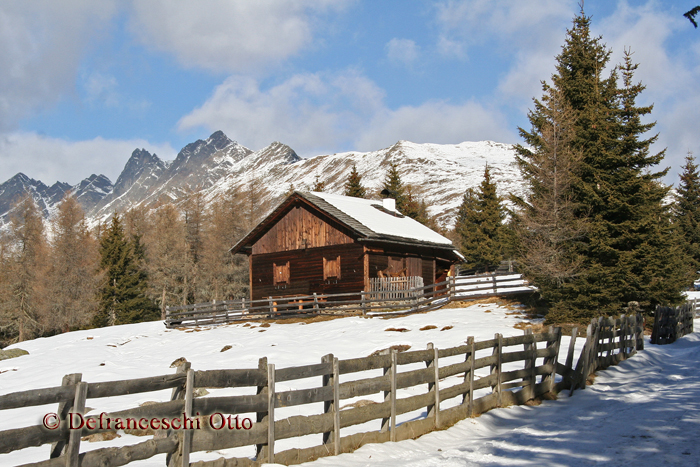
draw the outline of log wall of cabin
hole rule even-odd
[[[365,256],[363,246],[355,243],[277,252],[251,256],[251,295],[254,300],[270,297],[277,297],[326,293],[331,294],[363,291],[365,286]],[[289,262],[289,284],[274,285],[273,277],[274,265],[282,265]],[[324,257],[328,260],[336,261],[340,257],[340,279],[324,279]]]
[[[342,227],[331,225],[328,221],[323,219],[303,206],[295,206],[269,229],[252,247],[252,254],[256,255],[287,251],[292,251],[336,245],[350,244],[354,241]]]
[[[378,272],[381,271],[385,274],[389,275],[400,274],[404,269],[407,276],[422,276],[425,285],[431,284],[435,282],[435,258],[426,257],[402,256],[398,254],[387,255],[383,254],[370,253],[368,256],[369,274],[370,279],[378,277]]]

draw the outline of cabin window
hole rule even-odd
[[[290,280],[290,265],[289,261],[284,264],[278,265],[275,263],[273,263],[273,285],[280,285],[289,284]]]
[[[333,279],[341,279],[340,259],[340,255],[335,258],[331,259],[324,256],[323,259],[323,266],[324,280]]]

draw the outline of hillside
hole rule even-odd
[[[447,430],[431,433],[415,440],[364,446],[354,453],[325,458],[306,465],[348,467],[352,466],[497,465],[685,465],[700,454],[695,438],[697,433],[697,417],[693,415],[700,395],[700,377],[695,369],[700,363],[700,337],[694,332],[672,345],[655,346],[645,343],[645,350],[619,365],[598,373],[593,385],[569,398],[564,392],[558,401],[544,401],[539,407],[523,406],[492,410],[476,418],[463,420]],[[28,355],[0,362],[0,394],[59,385],[64,374],[80,372],[87,382],[109,381],[174,373],[169,363],[184,356],[194,369],[255,368],[263,355],[278,368],[315,363],[329,352],[342,359],[366,355],[393,345],[410,345],[412,349],[423,349],[430,341],[440,348],[463,344],[467,336],[475,336],[477,341],[491,338],[496,331],[506,336],[521,335],[513,326],[524,319],[510,307],[482,302],[466,308],[448,309],[390,319],[345,318],[315,323],[274,323],[267,327],[239,324],[192,330],[166,330],[160,321],[65,333],[14,345],[30,351]],[[169,390],[87,401],[93,413],[169,399]],[[0,419],[0,430],[35,425],[45,413],[55,410],[55,405],[5,411]],[[45,446],[0,455],[0,465],[14,465],[43,460],[48,456]],[[81,451],[142,442],[145,438],[121,433],[120,438],[105,442],[81,442]],[[197,453],[192,461],[254,455],[248,447]],[[164,454],[129,465],[147,467],[164,465]],[[278,409],[281,417],[297,414],[299,408]],[[278,440],[277,449],[290,449],[292,440]],[[231,395],[231,389],[211,390],[211,395]],[[578,339],[575,355],[579,355],[584,339]],[[568,349],[568,338],[563,338],[561,348]],[[292,389],[286,383],[279,383],[280,390]],[[406,421],[411,414],[403,414],[397,422]],[[308,388],[319,382],[311,377]],[[388,330],[406,328],[405,333]],[[560,359],[566,359],[566,352],[560,352]],[[420,331],[429,324],[436,327]]]

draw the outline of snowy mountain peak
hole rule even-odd
[[[292,164],[302,160],[291,147],[278,141],[275,141],[266,147],[255,153],[260,163],[266,163],[275,162],[285,164]]]
[[[122,172],[114,185],[114,195],[118,196],[124,193],[145,173],[164,168],[163,162],[154,154],[150,153],[144,149],[135,149],[126,164]]]

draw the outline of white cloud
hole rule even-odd
[[[385,107],[383,91],[374,83],[356,72],[349,71],[339,75],[306,74],[293,76],[286,81],[266,90],[262,89],[259,83],[251,78],[231,77],[221,84],[204,104],[180,120],[179,129],[203,127],[210,131],[221,129],[231,137],[252,148],[258,149],[276,140],[286,143],[305,156],[341,149],[373,150],[390,145],[401,139],[417,142],[458,143],[467,140],[493,139],[499,141],[512,141],[514,135],[506,130],[508,124],[498,111],[486,108],[478,103],[451,104],[447,102],[428,102],[419,106],[406,106],[395,110]]]
[[[464,47],[485,42],[495,42],[511,50],[538,48],[550,43],[553,35],[559,33],[562,20],[571,18],[577,4],[577,0],[534,0],[522,1],[502,0],[446,0],[436,4],[436,19],[441,32],[439,40],[452,45],[449,49],[463,52],[463,48],[455,47],[458,42]]]
[[[316,19],[320,15],[341,9],[354,0],[263,0],[247,1],[209,0],[205,3],[167,0],[150,0],[146,1],[134,1],[130,28],[137,38],[145,45],[174,55],[181,64],[188,67],[200,67],[208,70],[238,73],[257,69],[271,62],[279,61],[295,54],[312,42]]]
[[[693,40],[673,53],[669,47],[674,35],[693,29],[684,17],[670,13],[658,2],[652,0],[642,5],[632,6],[626,1],[620,1],[613,14],[593,25],[594,34],[601,34],[608,47],[612,49],[611,66],[622,62],[624,50],[631,48],[633,61],[639,64],[633,82],[641,82],[647,87],[638,100],[637,105],[655,104],[648,121],[658,121],[657,125],[646,137],[659,133],[658,142],[652,149],[655,153],[667,147],[666,158],[662,165],[675,167],[666,179],[667,183],[677,183],[676,171],[683,163],[688,149],[700,157],[700,148],[697,123],[700,119],[700,91],[696,85],[700,80],[700,70],[697,66],[698,55],[696,48],[700,43],[700,38],[693,36]]]
[[[73,185],[93,173],[106,175],[114,182],[123,169],[133,150],[137,148],[144,148],[165,160],[173,159],[176,153],[169,144],[153,144],[142,139],[124,140],[108,140],[100,137],[89,140],[73,142],[26,132],[17,132],[0,136],[0,173],[5,174],[5,180],[19,172],[48,184],[52,184],[56,181],[66,182]]]
[[[578,12],[578,0],[536,0],[515,2],[508,0],[447,0],[436,4],[436,19],[440,32],[437,46],[441,54],[461,59],[469,55],[469,47],[488,45],[496,59],[509,63],[510,68],[500,78],[493,99],[502,105],[510,107],[524,113],[531,106],[532,98],[541,95],[541,81],[549,78],[554,70],[554,57],[558,54],[571,18]]]
[[[408,39],[392,38],[386,45],[387,56],[390,61],[408,66],[412,65],[417,59],[419,55],[419,48],[413,40]]]
[[[114,15],[116,8],[114,1],[72,0],[58,2],[47,0],[34,2],[10,1],[0,3],[0,62],[4,68],[0,76],[0,131],[14,128],[20,119],[53,105],[64,95],[72,91],[79,63],[85,51],[100,33],[107,21]]]
[[[608,70],[621,62],[625,48],[632,50],[634,61],[640,64],[634,78],[635,82],[641,81],[647,87],[638,100],[638,105],[654,104],[654,109],[648,121],[658,121],[657,126],[646,137],[659,133],[658,143],[652,148],[653,153],[667,148],[666,159],[662,166],[680,167],[688,149],[700,155],[697,133],[697,123],[700,119],[700,91],[696,88],[700,79],[700,69],[696,65],[699,55],[700,38],[695,38],[679,50],[672,52],[670,47],[675,35],[689,27],[683,16],[670,14],[658,1],[650,0],[643,4],[631,6],[627,1],[620,1],[611,15],[601,18],[594,17],[592,23],[592,36],[601,35],[603,43],[613,51]],[[565,13],[551,18],[552,24],[541,23],[532,29],[545,29],[541,33],[543,40],[536,40],[533,47],[517,47],[514,63],[508,72],[500,81],[496,97],[502,103],[510,103],[522,111],[532,107],[531,97],[541,97],[540,80],[549,81],[555,65],[555,59],[565,38],[565,29],[571,26],[571,17],[566,18]],[[677,182],[674,169],[666,179],[667,184]],[[571,16],[578,11],[570,9]],[[515,29],[518,34],[522,32],[519,27]]]

